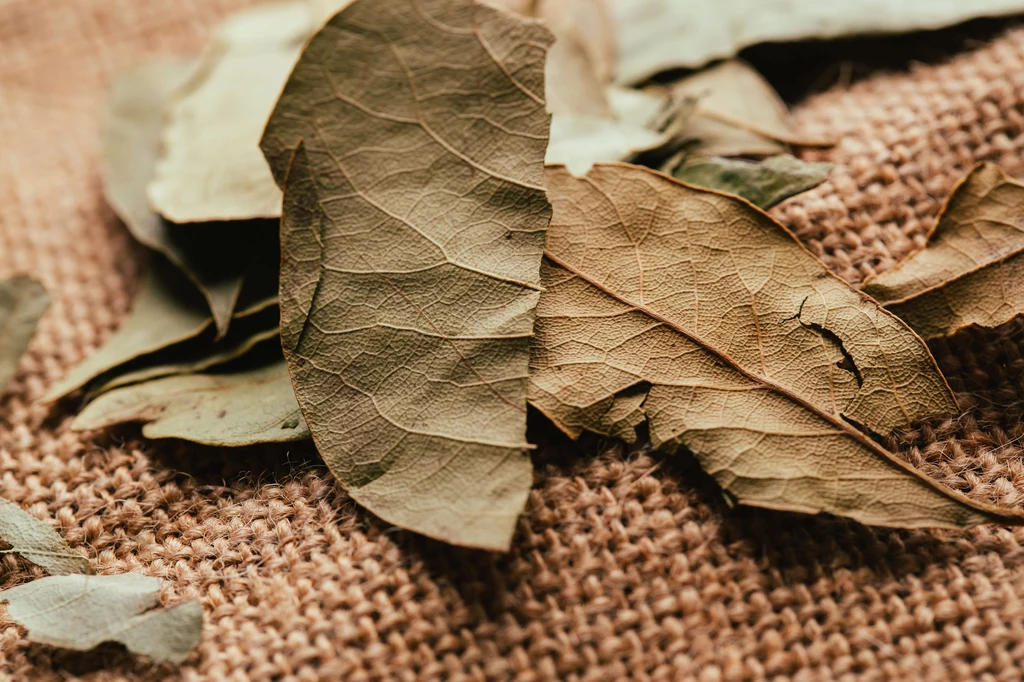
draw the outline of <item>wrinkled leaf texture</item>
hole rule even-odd
[[[46,522],[38,519],[8,500],[0,499],[0,539],[12,546],[10,550],[44,569],[52,575],[79,574],[90,574],[92,570],[86,558],[69,547],[63,538]]]
[[[547,169],[547,186],[554,210],[541,277],[545,290],[539,306],[531,367],[530,401],[572,437],[586,430],[635,440],[635,426],[647,420],[653,444],[670,452],[687,447],[721,486],[743,504],[808,513],[827,512],[875,525],[961,527],[988,521],[1021,523],[1024,515],[970,500],[924,476],[853,427],[850,421],[882,434],[908,421],[956,410],[954,399],[923,342],[893,316],[828,272],[779,223],[741,199],[685,185],[646,168],[601,164],[580,180],[561,168]]]
[[[528,349],[539,292],[539,268],[550,210],[543,188],[543,162],[549,123],[543,96],[545,53],[553,38],[544,26],[468,0],[357,0],[313,37],[287,83],[264,134],[262,148],[284,193],[281,287],[282,343],[299,404],[318,448],[337,479],[357,501],[387,521],[454,544],[506,550],[533,478],[525,437]]]

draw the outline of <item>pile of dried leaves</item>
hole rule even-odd
[[[968,325],[998,326],[1024,310],[1024,187],[992,166],[977,167],[955,189],[934,226],[926,249],[856,290],[830,272],[764,209],[826,180],[830,164],[801,162],[786,152],[832,142],[799,130],[773,89],[734,53],[755,42],[930,27],[1017,8],[1002,3],[903,5],[887,14],[833,4],[827,12],[779,10],[779,2],[717,3],[717,12],[651,0],[521,0],[479,5],[469,0],[299,0],[260,6],[227,19],[201,57],[148,63],[114,81],[102,145],[106,198],[152,258],[131,315],[109,341],[48,392],[48,403],[84,392],[84,405],[72,427],[82,431],[141,421],[143,436],[226,446],[312,439],[341,486],[361,504],[390,523],[456,544],[506,550],[532,481],[525,417],[530,404],[573,438],[586,431],[634,442],[641,424],[657,449],[690,451],[736,503],[808,513],[829,513],[880,526],[945,527],[1024,522],[1022,512],[970,500],[923,475],[878,444],[894,428],[928,417],[958,414],[956,400],[922,339],[949,335]],[[110,639],[157,660],[180,661],[198,641],[202,614],[197,602],[159,609],[158,582],[138,575],[88,576],[90,566],[46,524],[9,503],[1,503],[0,534],[14,551],[55,575],[0,593],[34,640],[83,650]],[[0,311],[7,340],[0,381],[8,381],[48,300],[32,279],[18,278],[0,286]],[[674,81],[665,70],[703,67],[727,59]]]

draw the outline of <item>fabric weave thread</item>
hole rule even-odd
[[[0,0],[0,277],[26,271],[42,278],[55,300],[0,407],[0,494],[48,520],[103,573],[134,571],[163,578],[165,603],[196,596],[205,607],[204,643],[180,669],[155,667],[112,647],[81,655],[27,643],[20,629],[0,614],[0,679],[7,680],[434,680],[800,680],[1020,680],[1024,671],[1024,529],[980,528],[964,532],[877,531],[842,521],[727,508],[694,463],[590,438],[570,445],[538,418],[530,433],[538,443],[536,485],[508,557],[452,548],[392,529],[352,504],[308,447],[226,451],[141,441],[132,431],[79,435],[69,431],[73,402],[50,410],[33,404],[49,386],[111,334],[131,304],[141,253],[101,200],[97,163],[98,128],[110,75],[153,55],[197,51],[220,15],[246,4],[240,0]],[[805,155],[839,164],[826,184],[774,210],[838,274],[855,283],[916,249],[952,184],[978,160],[995,161],[1014,174],[1024,174],[1024,31],[1017,30],[942,64],[870,79],[814,97],[796,112],[807,131],[836,136],[838,147]],[[1010,506],[1024,505],[1024,323],[1013,322],[993,331],[969,330],[932,346],[965,411],[956,419],[936,420],[890,438],[887,444],[925,472],[974,497]],[[41,570],[7,554],[0,561],[0,589],[42,576]]]

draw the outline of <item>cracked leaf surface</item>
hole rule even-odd
[[[580,179],[557,167],[545,173],[554,211],[542,273],[545,290],[539,306],[531,369],[530,401],[573,437],[583,430],[635,438],[633,427],[646,416],[654,445],[673,451],[684,445],[697,455],[705,469],[742,503],[811,513],[825,511],[873,524],[899,526],[966,526],[988,520],[1021,521],[1015,513],[972,502],[932,481],[882,449],[843,419],[844,415],[882,434],[905,421],[956,409],[951,395],[922,341],[896,319],[832,275],[771,218],[740,199],[686,185],[641,167],[602,164]],[[856,372],[838,366],[853,362]]]
[[[926,248],[912,256],[895,268],[865,282],[863,289],[926,338],[948,336],[967,326],[996,327],[1024,312],[1024,185],[1008,176],[996,165],[982,164],[970,172],[953,190],[930,233]]]
[[[539,269],[550,211],[542,184],[549,120],[543,97],[545,51],[552,37],[541,25],[468,0],[359,0],[337,15],[311,41],[290,77],[261,144],[285,195],[282,228],[281,312],[283,346],[299,403],[318,448],[338,480],[358,502],[391,523],[458,544],[506,550],[533,477],[525,439],[528,348],[539,291]]]

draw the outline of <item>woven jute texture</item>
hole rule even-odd
[[[179,668],[153,666],[112,646],[84,655],[31,644],[0,608],[0,679],[23,680],[617,680],[1020,680],[1024,672],[1024,531],[987,527],[964,532],[876,531],[848,522],[729,508],[690,458],[670,458],[593,438],[570,444],[537,417],[531,425],[538,474],[510,554],[503,556],[453,548],[391,528],[351,503],[308,446],[220,450],[143,442],[134,431],[78,435],[68,430],[74,403],[49,409],[34,404],[47,387],[112,334],[130,305],[141,255],[100,197],[96,144],[104,91],[113,73],[153,55],[195,51],[219,16],[243,4],[229,0],[0,0],[0,276],[29,271],[42,279],[55,298],[12,386],[0,402],[0,494],[52,523],[104,573],[134,571],[162,578],[164,603],[198,597],[206,612],[202,646]],[[839,138],[836,148],[814,154],[839,164],[828,183],[779,207],[775,213],[838,273],[854,283],[914,250],[955,180],[978,160],[996,161],[1015,174],[1024,170],[1024,32],[1016,31],[968,48],[943,65],[924,65],[828,91],[803,104],[796,113],[807,129]],[[987,331],[970,330],[932,347],[965,409],[956,419],[927,423],[889,439],[887,444],[930,475],[976,498],[1023,506],[1024,323]],[[39,570],[9,554],[0,559],[0,588],[43,576]]]

